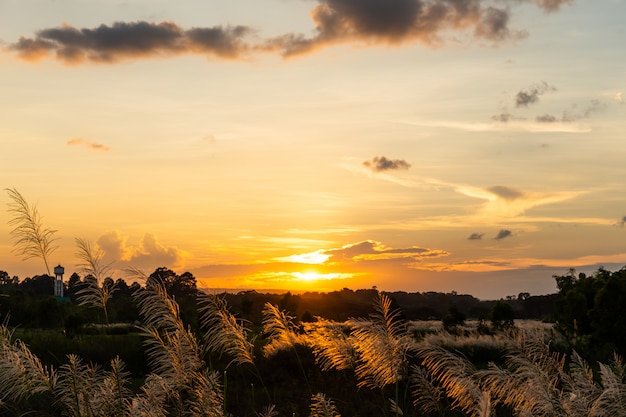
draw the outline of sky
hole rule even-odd
[[[0,0],[0,269],[22,278],[46,273],[41,258],[24,259],[16,250],[7,189],[16,189],[40,212],[42,225],[54,231],[56,249],[49,257],[50,263],[64,265],[67,274],[79,269],[76,238],[88,240],[113,265],[113,278],[125,278],[128,267],[149,273],[161,266],[195,275],[201,288],[309,291],[369,288],[391,291],[464,293],[488,300],[529,292],[532,296],[557,292],[553,275],[621,268],[626,264],[626,50],[625,0],[247,0]]]

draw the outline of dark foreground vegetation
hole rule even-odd
[[[19,280],[0,270],[0,314],[5,323],[0,328],[0,415],[136,416],[307,416],[431,416],[622,415],[626,407],[626,369],[617,355],[626,354],[626,309],[626,268],[612,273],[601,268],[593,276],[571,273],[554,277],[560,292],[542,297],[524,293],[502,300],[482,301],[468,295],[433,293],[379,293],[377,289],[298,294],[263,294],[252,291],[214,295],[197,290],[194,275],[159,268],[140,283],[71,275],[62,300],[52,296],[54,279],[47,275]],[[103,303],[85,302],[87,294],[107,294]]]

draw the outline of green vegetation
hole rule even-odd
[[[596,360],[605,360],[615,352],[622,356],[626,354],[626,311],[626,266],[618,271],[610,272],[601,267],[593,276],[587,276],[583,273],[576,275],[574,269],[564,276],[555,276],[560,296],[556,306],[557,327],[571,342],[574,348],[586,357]]]

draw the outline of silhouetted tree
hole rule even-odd
[[[12,283],[12,279],[11,279],[9,274],[5,271],[0,270],[0,285],[5,285],[10,284]]]
[[[451,331],[456,327],[464,324],[466,318],[465,314],[461,313],[455,305],[449,308],[449,313],[443,317],[442,322],[443,327],[447,331]]]
[[[192,274],[188,272],[178,275],[170,269],[165,267],[159,267],[153,273],[148,276],[146,283],[146,287],[156,284],[163,286],[168,294],[179,304],[181,312],[181,318],[188,324],[196,325],[197,321],[196,297],[197,293],[196,280]]]
[[[510,303],[502,300],[498,300],[493,306],[491,312],[491,320],[492,326],[496,329],[501,330],[511,328],[514,326],[514,311]]]
[[[51,276],[47,275],[39,275],[31,278],[27,278],[23,280],[20,284],[20,288],[28,292],[39,295],[48,295],[52,296],[54,293],[54,282],[55,278]]]

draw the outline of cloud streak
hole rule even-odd
[[[350,262],[398,259],[406,258],[412,261],[418,258],[448,256],[448,252],[441,250],[418,247],[402,248],[395,249],[386,247],[380,242],[369,240],[347,245],[340,248],[330,249],[322,252],[330,257],[327,262]]]
[[[607,105],[595,99],[590,101],[588,105],[580,112],[577,105],[572,105],[571,109],[563,111],[562,117],[557,117],[551,114],[547,114],[541,115],[536,118],[537,122],[542,123],[569,123],[589,118],[593,114],[605,109]]]
[[[519,39],[528,36],[526,30],[514,30],[509,27],[511,16],[510,5],[522,2],[532,3],[548,12],[556,11],[570,0],[502,0],[496,3],[486,0],[319,0],[310,13],[315,29],[313,34],[289,33],[266,39],[258,39],[256,30],[244,25],[183,28],[170,20],[158,23],[145,21],[117,22],[110,25],[103,24],[95,28],[77,28],[67,24],[58,27],[41,29],[32,37],[21,37],[7,48],[24,60],[37,61],[51,56],[65,64],[96,63],[113,63],[128,59],[168,57],[186,54],[204,55],[221,59],[241,59],[255,53],[272,53],[287,57],[309,53],[338,44],[399,46],[418,42],[433,47],[445,46],[451,32],[460,32],[470,38],[496,43],[512,39]],[[527,100],[537,96],[530,90]]]
[[[507,186],[499,185],[484,189],[467,186],[457,186],[456,191],[467,196],[486,200],[479,210],[479,214],[488,217],[516,217],[535,207],[562,202],[574,198],[583,193],[579,192],[530,193],[521,191]]]
[[[108,146],[90,141],[82,138],[76,138],[67,141],[66,144],[70,146],[84,146],[90,149],[98,151],[108,152],[111,149]]]

